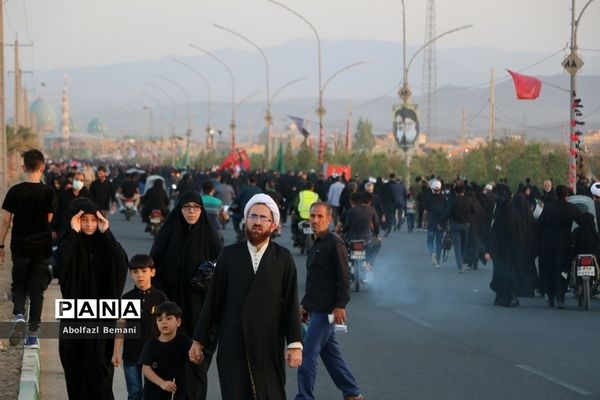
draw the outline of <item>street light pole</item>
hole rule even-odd
[[[408,103],[412,95],[408,81],[408,75],[409,69],[418,54],[426,48],[432,43],[442,37],[461,30],[467,29],[472,27],[474,25],[466,25],[453,29],[452,29],[438,35],[420,47],[413,55],[407,65],[406,60],[406,38],[404,35],[403,42],[403,57],[404,61],[403,78],[403,83],[398,93],[402,99],[404,104]],[[403,25],[404,23],[404,17],[403,19]],[[404,33],[406,28],[404,27]],[[403,13],[404,16],[404,10]]]
[[[326,112],[323,104],[322,70],[322,61],[321,42],[317,31],[313,25],[303,16],[294,10],[285,5],[274,0],[268,0],[268,1],[281,7],[287,10],[305,22],[312,30],[317,40],[318,52],[318,90],[319,96],[318,101],[318,105],[316,112],[319,118],[319,142],[318,159],[321,166],[323,165],[324,145],[324,130],[323,119]]]
[[[255,43],[251,40],[243,35],[237,32],[230,29],[217,24],[212,24],[216,27],[220,29],[228,32],[240,38],[245,41],[251,45],[256,49],[262,57],[265,64],[266,76],[266,107],[265,122],[267,130],[267,155],[266,157],[268,166],[272,156],[272,144],[271,146],[272,138],[272,122],[271,107],[270,88],[269,65],[266,55],[262,49]]]
[[[577,162],[578,154],[581,149],[577,150],[577,141],[581,140],[583,135],[577,135],[578,128],[575,123],[575,109],[574,105],[576,97],[576,74],[583,64],[577,53],[577,31],[581,17],[593,0],[589,0],[582,9],[577,18],[575,18],[575,0],[571,0],[571,30],[570,53],[561,65],[570,73],[570,99],[569,108],[570,112],[569,117],[570,126],[569,139],[570,146],[569,161],[569,186],[576,194],[576,188],[577,172],[582,173],[581,166],[578,169]],[[578,140],[573,140],[573,136],[578,136]]]
[[[211,88],[207,78],[196,69],[189,65],[179,60],[172,58],[173,61],[189,69],[190,70],[203,80],[207,88],[207,125],[206,129],[207,135],[207,149],[212,149],[214,145],[213,134],[211,126]]]
[[[187,92],[181,85],[174,81],[162,75],[156,74],[155,76],[168,82],[177,88],[183,93],[186,98],[187,123],[186,138],[186,142],[185,163],[186,167],[189,167],[190,157],[190,146],[191,130],[190,107],[190,101],[189,96]]]
[[[176,104],[174,98],[166,91],[160,87],[156,85],[151,83],[146,83],[166,96],[171,100],[172,106],[172,118],[171,129],[172,163],[172,167],[175,167],[176,153],[175,139],[176,125]]]
[[[142,90],[139,92],[149,98],[156,103],[158,107],[161,111],[161,120],[160,127],[159,127],[161,138],[164,132],[164,116],[163,105],[153,96],[146,92]]]
[[[232,140],[232,150],[235,150],[236,146],[236,138],[235,105],[235,83],[234,76],[231,69],[219,58],[215,55],[208,51],[192,44],[189,44],[189,46],[204,53],[212,58],[225,68],[228,73],[230,77],[231,83],[231,99],[232,117],[230,126],[231,130]]]

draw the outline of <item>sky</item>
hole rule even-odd
[[[198,53],[187,44],[193,43],[208,50],[226,47],[249,49],[249,45],[232,35],[214,27],[213,23],[221,24],[246,36],[262,47],[274,46],[296,39],[310,39],[314,37],[308,25],[285,9],[266,0],[6,0],[4,14],[5,42],[13,42],[18,34],[19,42],[35,44],[21,50],[23,69],[44,70],[93,65],[116,64],[160,58],[166,55],[190,55]],[[500,49],[553,52],[563,47],[570,40],[571,0],[437,0],[436,5],[437,34],[471,23],[473,28],[452,34],[439,40],[437,48],[462,48],[476,46],[486,46]],[[368,39],[402,43],[402,2],[398,0],[281,0],[284,4],[301,14],[313,24],[322,39]],[[587,54],[600,55],[600,1],[595,0],[588,8],[582,18],[578,34],[579,48],[594,50]],[[416,45],[424,43],[426,0],[406,0],[407,44]],[[577,14],[588,0],[576,0]],[[6,62],[11,62],[12,50],[6,50]]]

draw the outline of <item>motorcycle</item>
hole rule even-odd
[[[298,227],[299,233],[298,238],[301,254],[306,254],[313,244],[313,231],[309,221],[303,220],[298,223]]]
[[[366,242],[363,240],[351,240],[348,244],[348,254],[350,274],[350,287],[354,289],[355,293],[360,291],[361,277],[361,270],[365,270],[366,262]]]
[[[164,218],[162,213],[161,210],[157,209],[152,209],[149,215],[149,222],[150,234],[154,237],[157,235],[164,222]]]
[[[123,204],[125,209],[123,210],[126,220],[129,221],[132,216],[136,214],[136,212],[135,205],[133,199],[124,199],[124,200]]]
[[[573,278],[571,284],[575,289],[575,293],[578,300],[578,306],[590,311],[591,303],[592,292],[597,292],[600,281],[598,278],[599,267],[595,255],[591,254],[578,254],[575,259],[571,275]]]

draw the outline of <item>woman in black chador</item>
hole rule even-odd
[[[221,250],[220,241],[211,228],[200,195],[196,192],[189,191],[181,194],[177,205],[169,214],[155,241],[150,254],[156,265],[156,275],[153,281],[154,285],[165,293],[170,300],[178,304],[182,311],[182,323],[181,328],[188,337],[192,337],[197,322],[199,318],[206,294],[204,290],[193,289],[190,283],[196,272],[199,265],[204,261],[216,261]],[[207,373],[216,344],[211,347],[205,349],[205,359],[201,365],[192,367],[186,373],[187,392],[192,394],[192,399],[206,399]]]
[[[109,229],[109,222],[102,216],[97,205],[87,198],[74,200],[71,208],[73,215],[70,229],[60,241],[57,253],[57,261],[60,267],[61,275],[60,284],[62,297],[66,299],[119,299],[122,294],[128,269],[128,261],[127,254],[116,240]],[[112,389],[114,368],[111,362],[114,339],[80,339],[60,338],[59,343],[59,353],[64,372],[69,399],[114,400]]]
[[[493,305],[506,306],[519,306],[518,297],[532,296],[537,282],[537,277],[535,266],[532,262],[534,254],[533,233],[527,226],[522,215],[519,210],[520,200],[506,199],[498,206],[491,236],[490,251],[493,262],[493,276],[489,287],[497,294]]]

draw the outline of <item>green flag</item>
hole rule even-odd
[[[279,146],[276,162],[275,167],[276,171],[277,169],[280,173],[284,173],[285,171],[283,156],[283,145],[281,142]]]

